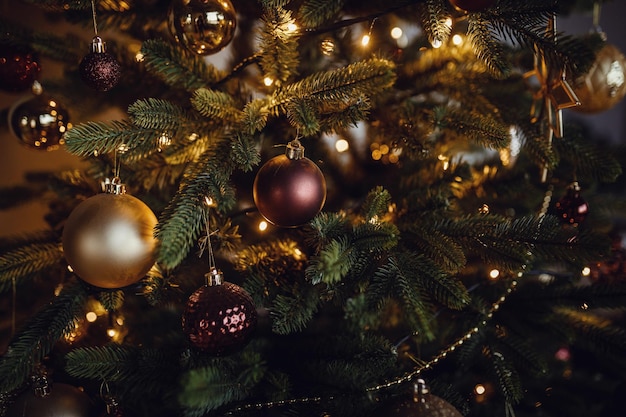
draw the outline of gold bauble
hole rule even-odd
[[[620,102],[626,94],[626,59],[620,50],[611,44],[606,44],[598,53],[592,66],[588,72],[576,80],[573,87],[581,105],[572,108],[573,110],[583,113],[597,113],[608,110]]]
[[[213,54],[221,50],[230,43],[234,35],[236,27],[236,13],[230,0],[173,0],[168,13],[168,26],[171,34],[179,43],[192,52],[199,55],[208,55]]]
[[[85,417],[93,416],[96,411],[96,407],[85,393],[79,389],[70,385],[61,383],[54,383],[50,388],[50,394],[43,396],[38,396],[30,389],[19,395],[15,401],[8,409],[6,413],[6,417]]]
[[[157,240],[154,236],[154,229],[157,223],[156,217],[149,207],[140,200],[128,194],[101,193],[91,197],[79,204],[72,212],[68,218],[64,228],[62,239],[65,258],[72,269],[85,282],[100,288],[119,288],[127,286],[141,280],[155,263]]]

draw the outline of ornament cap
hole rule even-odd
[[[112,180],[107,178],[103,184],[103,188],[105,193],[110,194],[121,195],[126,193],[126,187],[124,183],[122,183],[120,177],[114,177]]]
[[[95,53],[105,53],[106,51],[106,43],[99,36],[95,36],[92,40],[92,42],[90,46],[90,52]]]
[[[424,379],[419,378],[414,384],[413,387],[413,401],[416,403],[421,402],[425,402],[425,395],[429,394],[430,390]]]
[[[304,152],[305,148],[303,147],[298,139],[294,139],[287,144],[285,155],[286,155],[288,159],[292,160],[296,160],[304,158]]]
[[[211,269],[209,273],[205,274],[206,282],[207,286],[218,286],[223,284],[224,280],[223,275],[221,271],[214,267],[211,267]]]

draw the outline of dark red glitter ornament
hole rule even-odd
[[[182,328],[190,343],[197,349],[203,352],[218,356],[231,354],[242,349],[250,340],[256,328],[258,315],[252,299],[248,293],[238,285],[224,281],[222,273],[213,268],[207,276],[207,285],[201,287],[190,296],[185,310],[182,317]]]
[[[119,82],[121,74],[121,66],[113,56],[106,52],[105,48],[105,44],[99,36],[93,38],[91,46],[91,52],[82,59],[78,69],[82,80],[90,87],[98,91],[107,91],[114,87]]]
[[[586,201],[580,196],[580,188],[577,182],[575,182],[569,186],[564,196],[556,202],[555,207],[557,214],[563,223],[577,226],[584,221],[589,211],[589,207]]]
[[[282,227],[295,227],[306,223],[318,214],[323,207],[326,197],[326,184],[324,176],[316,164],[304,156],[304,149],[298,141],[294,140],[288,144],[286,153],[275,157],[266,162],[257,173],[253,186],[253,197],[256,205],[262,216],[272,224]]]
[[[26,90],[31,87],[34,81],[37,80],[40,70],[40,65],[34,52],[30,51],[23,47],[0,44],[0,89],[9,92],[20,92]]]

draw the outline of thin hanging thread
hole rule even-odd
[[[11,330],[11,337],[15,336],[16,328],[16,278],[12,276],[12,309]]]
[[[207,206],[207,210],[203,210],[202,213],[205,225],[206,233],[206,246],[208,257],[208,263],[210,269],[216,269],[216,264],[213,251],[211,242],[210,217],[210,208],[213,204],[213,200],[209,197],[205,197],[205,202]]]
[[[96,11],[95,0],[92,0],[91,2],[92,10],[92,14],[94,30],[96,37],[98,34],[97,22],[96,17]]]

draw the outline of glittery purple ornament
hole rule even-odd
[[[258,316],[251,297],[244,289],[235,284],[223,281],[223,277],[220,271],[212,269],[211,273],[207,274],[208,285],[202,286],[190,296],[185,310],[182,317],[182,328],[190,343],[200,351],[217,356],[227,355],[240,350],[249,342],[256,328]]]
[[[589,209],[587,202],[580,196],[580,188],[577,182],[574,182],[567,190],[565,196],[556,202],[555,207],[557,214],[563,223],[577,226],[584,221],[588,213]]]
[[[312,161],[304,156],[304,149],[297,140],[289,143],[285,154],[274,157],[265,163],[257,173],[253,186],[253,198],[258,209],[265,219],[271,223],[280,227],[294,227],[302,225],[308,222],[318,214],[324,205],[326,197],[326,184],[324,176],[317,165]]]
[[[93,38],[91,46],[91,52],[83,58],[79,66],[80,75],[83,81],[90,87],[98,91],[107,91],[114,87],[119,81],[121,74],[121,66],[114,57],[105,51],[105,44],[99,36]]]

